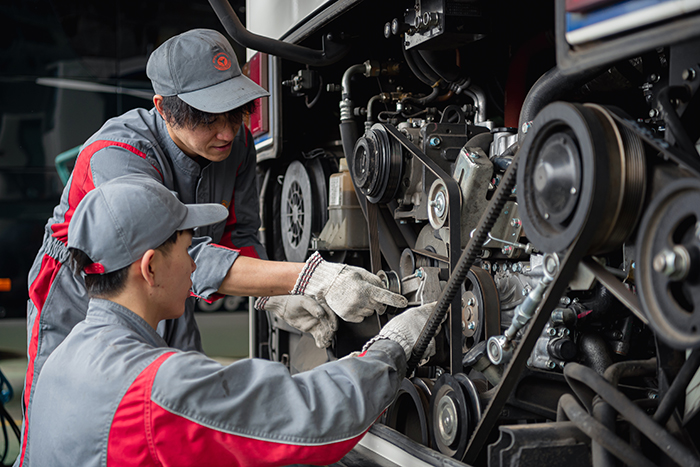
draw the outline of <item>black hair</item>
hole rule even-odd
[[[214,123],[220,115],[224,115],[232,124],[239,125],[242,123],[244,117],[251,114],[255,109],[255,101],[251,101],[230,111],[221,114],[204,112],[193,107],[183,101],[177,96],[164,96],[162,102],[162,107],[165,120],[170,124],[176,127],[193,129],[201,125],[210,125]]]
[[[102,274],[83,274],[84,280],[89,297],[109,298],[114,296],[123,291],[126,286],[129,265],[118,270]],[[83,251],[75,248],[69,248],[71,268],[76,275],[81,274],[86,267],[95,262]],[[184,231],[176,231],[157,248],[167,256],[170,252],[173,245],[177,242],[178,236]]]

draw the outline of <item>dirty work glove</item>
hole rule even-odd
[[[332,311],[346,321],[358,323],[375,312],[382,314],[385,310],[387,305],[398,308],[406,308],[407,300],[401,295],[393,293],[383,287],[382,282],[377,276],[361,268],[338,263],[325,262],[317,251],[306,262],[291,293],[311,296],[320,301],[325,301]]]
[[[332,311],[311,297],[300,295],[281,295],[283,296],[262,297],[258,299],[254,305],[256,309],[272,312],[278,317],[300,331],[310,333],[313,337],[317,347],[323,349],[328,347],[331,343],[333,336],[337,330],[337,317]]]
[[[379,334],[366,343],[362,350],[365,351],[375,342],[382,339],[389,339],[394,341],[401,345],[404,350],[407,360],[410,359],[412,350],[420,335],[422,330],[435,307],[436,301],[428,304],[412,308],[406,310],[389,321],[381,330]],[[435,353],[435,341],[434,337],[429,344],[423,356],[423,362],[432,357]]]

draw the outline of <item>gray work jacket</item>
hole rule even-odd
[[[390,340],[378,340],[360,357],[347,357],[292,376],[283,364],[259,359],[245,359],[225,367],[197,352],[185,352],[167,347],[163,339],[142,319],[124,307],[106,300],[92,299],[87,315],[48,359],[38,380],[34,400],[29,412],[30,427],[23,466],[93,466],[124,465],[155,466],[193,465],[220,466],[268,466],[300,463],[326,465],[337,461],[355,445],[395,396],[406,367],[405,355],[400,345]]]

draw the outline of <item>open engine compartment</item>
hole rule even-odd
[[[318,49],[321,43],[327,55],[310,65],[272,55],[259,58],[272,95],[263,109],[269,119],[257,136],[265,245],[272,259],[302,261],[316,249],[328,260],[363,266],[382,277],[387,287],[406,296],[412,305],[436,302],[435,311],[414,351],[415,358],[435,336],[438,352],[428,363],[412,357],[413,371],[380,422],[419,444],[470,465],[700,465],[697,447],[700,395],[695,375],[700,365],[700,316],[696,311],[700,257],[700,158],[698,154],[700,46],[697,7],[644,21],[610,11],[620,2],[535,1],[407,0],[327,2],[284,35],[284,42]],[[262,313],[255,316],[256,355],[286,363],[296,373],[357,350],[400,310],[389,310],[360,324],[342,323],[331,348],[319,351],[311,338]],[[618,27],[601,32],[595,15],[605,13]]]

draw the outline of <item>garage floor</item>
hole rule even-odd
[[[202,337],[203,345],[206,354],[220,362],[226,364],[248,356],[248,313],[244,311],[235,312],[197,313],[196,317]],[[21,422],[21,413],[20,402],[27,361],[26,356],[26,321],[22,319],[0,319],[0,370],[8,380],[14,391],[14,397],[6,407],[8,411],[19,426]],[[10,438],[10,448],[4,463],[11,465],[19,451],[18,443],[8,426],[8,434]],[[0,457],[4,449],[4,441],[0,437]]]

